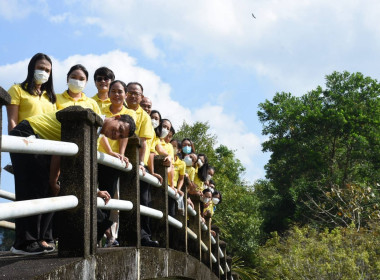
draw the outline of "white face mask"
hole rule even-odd
[[[220,200],[217,198],[212,198],[212,201],[214,205],[217,205],[218,204]]]
[[[210,181],[212,178],[212,177],[209,173],[206,178],[206,181]]]
[[[160,138],[164,138],[168,135],[169,131],[168,129],[164,128],[163,127],[161,133]]]
[[[84,80],[82,81],[74,79],[69,79],[68,84],[68,86],[71,92],[76,93],[78,93],[82,92],[85,87],[86,83],[86,81]]]
[[[154,119],[151,120],[153,128],[157,128],[159,125],[159,121]]]
[[[203,165],[203,163],[201,159],[198,159],[197,163],[199,168],[201,168]]]
[[[192,158],[191,160],[190,156],[185,156],[184,161],[188,167],[191,166],[192,166]]]
[[[210,198],[203,197],[202,200],[204,203],[208,203],[210,200]]]
[[[50,74],[43,70],[36,70],[38,69],[34,70],[34,79],[37,84],[43,84],[47,82],[49,78]]]

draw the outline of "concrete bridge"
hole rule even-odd
[[[99,159],[96,148],[97,128],[102,125],[101,119],[89,109],[73,106],[60,111],[57,116],[62,125],[62,141],[74,143],[79,147],[75,156],[63,156],[61,160],[61,186],[60,196],[74,195],[79,200],[75,208],[55,212],[56,220],[59,225],[58,238],[58,252],[35,256],[17,256],[7,252],[0,254],[0,279],[166,279],[232,279],[231,270],[231,258],[227,257],[226,244],[219,239],[219,229],[211,224],[211,219],[207,216],[205,224],[200,221],[200,196],[189,195],[194,203],[194,211],[187,206],[186,180],[184,185],[185,203],[184,216],[177,212],[175,217],[168,216],[168,196],[173,195],[167,185],[167,168],[163,163],[163,158],[158,155],[155,159],[155,172],[163,176],[164,182],[161,186],[152,187],[152,210],[163,214],[151,222],[153,240],[159,241],[160,248],[141,247],[140,224],[141,214],[150,215],[145,208],[140,207],[140,180],[149,180],[148,175],[145,179],[139,170],[139,161],[138,157],[139,139],[135,137],[129,139],[126,155],[133,167],[129,172],[121,172],[120,183],[120,200],[129,202],[134,206],[128,211],[119,211],[119,248],[98,248],[96,239],[97,231],[96,215],[99,204],[96,197],[97,187],[97,163]],[[0,105],[9,104],[10,98],[7,92],[0,87]],[[6,205],[0,203],[0,210],[14,206],[22,202],[12,202]],[[216,233],[215,237],[211,235],[211,227]],[[4,139],[0,143],[6,143]]]

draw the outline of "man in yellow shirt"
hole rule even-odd
[[[51,192],[49,181],[50,177],[50,156],[30,154],[12,153],[10,155],[14,171],[16,199],[17,201],[49,197]],[[23,137],[34,136],[38,138],[53,140],[61,140],[61,123],[57,120],[55,112],[51,113],[34,116],[26,119],[19,123],[8,135]],[[28,255],[45,253],[46,248],[38,242],[46,237],[39,237],[38,232],[35,228],[36,220],[36,216],[16,219],[16,226],[17,230],[16,239],[11,251],[16,254],[23,254]],[[127,115],[123,115],[105,119],[99,132],[112,139],[121,139],[133,135],[135,128],[135,124],[133,118]]]
[[[140,104],[143,97],[143,88],[141,84],[136,82],[132,82],[127,85],[127,94],[126,101],[128,108],[134,110],[136,113],[137,118],[136,121],[136,129],[135,133],[140,139],[141,147],[139,151],[140,164],[141,168],[145,170],[145,166],[147,166],[150,152],[150,147],[147,147],[147,140],[154,138],[154,133],[152,125],[150,116],[141,108]],[[151,240],[151,236],[150,223],[149,217],[141,216],[141,243],[143,246],[158,247],[159,243],[156,241]],[[149,206],[151,199],[150,185],[140,180],[140,204],[145,206]]]
[[[144,96],[141,101],[140,106],[144,109],[142,110],[146,111],[149,116],[150,116],[152,109],[152,102],[148,97]]]
[[[110,84],[111,82],[115,80],[115,76],[112,70],[106,67],[100,67],[95,71],[94,76],[95,85],[98,91],[98,93],[92,97],[97,103],[103,115],[103,110],[111,105],[111,103],[110,99],[108,95]]]

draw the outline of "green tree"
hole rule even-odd
[[[291,222],[308,222],[313,212],[317,210],[306,206],[310,197],[317,198],[318,204],[328,203],[323,194],[335,186],[342,188],[348,184],[360,185],[364,187],[375,186],[380,180],[380,102],[379,98],[380,84],[375,80],[358,73],[351,74],[347,72],[340,73],[336,72],[326,77],[326,90],[319,86],[302,97],[295,97],[288,93],[277,93],[272,101],[267,101],[259,105],[260,109],[258,113],[259,118],[263,125],[263,134],[269,136],[269,140],[263,143],[263,150],[273,153],[266,167],[267,177],[271,183],[258,190],[260,196],[264,198],[266,194],[275,194],[278,199],[274,209],[262,209],[273,213],[264,213],[264,217],[273,217],[273,220],[264,220],[264,228],[267,233],[276,230],[285,230]],[[374,190],[374,195],[378,198],[378,190]],[[271,196],[265,199],[272,200]]]

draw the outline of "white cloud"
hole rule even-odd
[[[32,12],[32,8],[28,2],[29,1],[15,0],[3,0],[1,1],[0,2],[0,17],[1,17],[7,20],[12,20],[21,19],[26,17]]]
[[[55,16],[50,16],[49,20],[54,23],[61,23],[65,21],[70,15],[70,14],[66,12],[62,14],[53,15]]]
[[[236,150],[236,155],[247,168],[247,174],[246,179],[252,181],[264,176],[262,169],[256,167],[263,164],[257,160],[262,156],[260,153],[260,138],[252,133],[250,133],[241,120],[238,120],[232,115],[225,113],[223,107],[206,104],[193,112],[176,101],[172,98],[170,85],[164,82],[156,73],[138,66],[135,59],[124,52],[117,50],[105,54],[99,55],[87,54],[89,55],[74,55],[62,60],[58,60],[52,57],[53,67],[54,82],[56,93],[61,93],[67,88],[66,81],[66,75],[71,66],[79,63],[84,65],[89,70],[89,81],[85,90],[86,94],[91,97],[97,92],[93,80],[93,73],[98,67],[107,66],[115,72],[116,78],[126,82],[137,81],[141,83],[144,87],[144,94],[153,100],[153,108],[159,110],[163,117],[170,119],[173,123],[174,127],[178,128],[183,122],[183,120],[190,124],[196,121],[208,122],[210,124],[211,132],[217,135],[219,144],[225,145],[231,149]],[[4,65],[0,65],[0,85],[7,89],[15,82],[22,82],[26,76],[29,59],[12,64]]]

